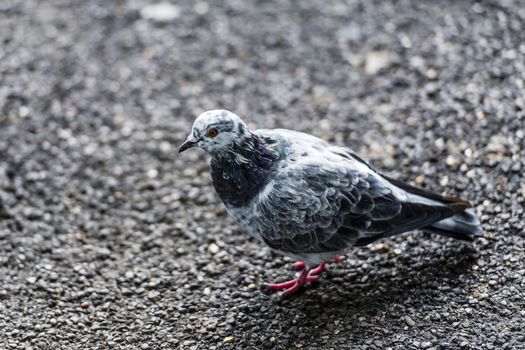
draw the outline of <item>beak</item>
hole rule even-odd
[[[183,152],[188,149],[193,147],[196,146],[197,142],[195,141],[190,140],[186,140],[179,148],[178,153],[179,151],[179,154]]]

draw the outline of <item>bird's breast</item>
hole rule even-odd
[[[271,175],[270,171],[262,168],[254,167],[247,167],[240,165],[226,163],[222,164],[215,162],[211,162],[211,172],[213,185],[218,195],[227,207],[247,207],[251,201],[265,186]]]

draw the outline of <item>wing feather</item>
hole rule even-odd
[[[336,252],[355,245],[365,245],[380,238],[426,226],[450,216],[454,214],[453,210],[445,206],[441,207],[415,203],[403,202],[395,196],[388,184],[373,171],[367,172],[359,171],[344,163],[338,166],[331,164],[303,164],[284,171],[275,179],[273,187],[264,199],[258,202],[256,209],[265,219],[259,221],[258,231],[263,240],[271,247],[281,251],[293,253],[307,253]]]

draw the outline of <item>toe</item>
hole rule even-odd
[[[285,296],[289,296],[297,293],[298,292],[299,292],[301,285],[299,283],[295,283],[294,285],[287,289],[282,293]]]
[[[318,276],[314,275],[310,275],[306,277],[306,281],[309,282],[317,282],[318,280]]]
[[[293,269],[297,270],[301,270],[306,268],[305,263],[300,261],[297,262],[296,262],[292,265],[293,267]]]
[[[310,276],[317,275],[324,271],[325,267],[325,263],[323,262],[315,268],[310,270],[309,273]]]
[[[292,280],[286,281],[281,283],[269,284],[267,286],[269,289],[276,290],[288,289],[292,287],[296,284],[296,279],[294,279]]]

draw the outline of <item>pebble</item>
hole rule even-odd
[[[157,291],[153,290],[148,292],[147,297],[150,299],[157,299],[160,295],[161,294]]]
[[[230,344],[234,342],[235,340],[236,339],[232,336],[228,336],[224,338],[223,341],[226,344]]]
[[[150,178],[156,178],[158,175],[158,170],[156,169],[149,169],[147,172],[147,176]]]
[[[208,246],[208,251],[212,254],[217,254],[220,250],[219,246],[217,244],[213,243]]]
[[[168,2],[160,2],[155,4],[151,4],[142,8],[140,12],[141,16],[145,19],[151,20],[162,23],[171,21],[175,19],[180,16],[180,11],[178,7]]]
[[[387,51],[371,51],[366,55],[365,60],[365,65],[364,69],[366,73],[371,75],[376,74],[382,69],[388,67],[391,61],[391,54]]]

